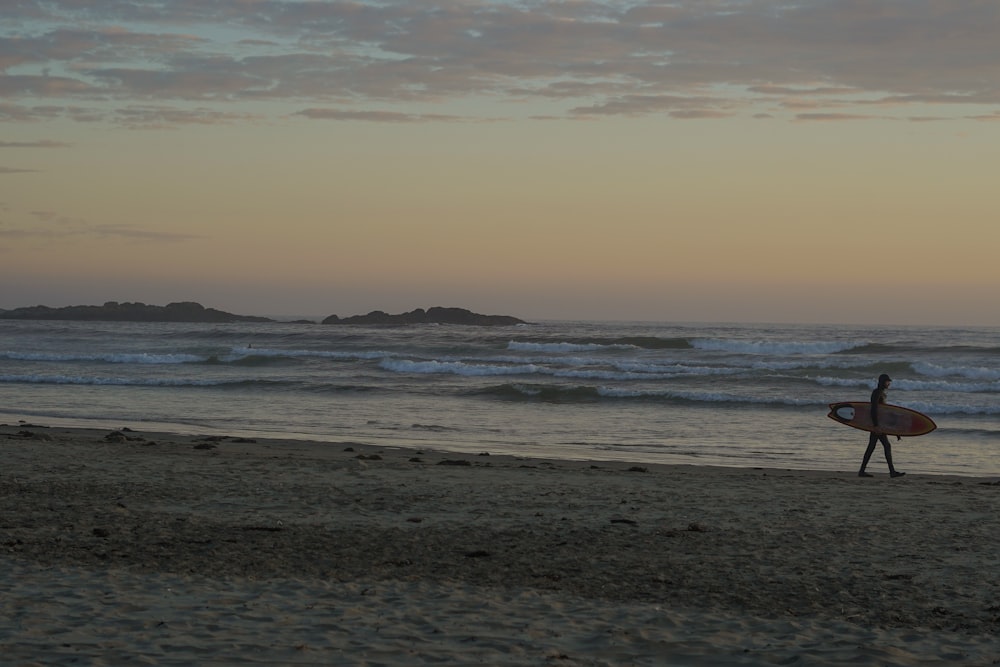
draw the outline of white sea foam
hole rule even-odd
[[[528,363],[491,364],[464,360],[428,360],[420,361],[385,358],[379,364],[381,368],[393,372],[419,374],[451,374],[463,376],[513,376],[529,374],[565,378],[602,380],[606,381],[659,380],[668,380],[673,378],[715,375],[727,376],[746,372],[741,369],[734,369],[677,365],[641,364],[609,364],[610,368],[601,366],[566,367],[541,363],[532,360]]]
[[[833,387],[866,388],[871,388],[871,383],[869,380],[856,378],[819,377],[814,377],[813,381],[822,386]]]
[[[940,380],[936,381],[930,381],[906,379],[901,379],[893,382],[893,388],[908,391],[936,391],[966,393],[991,393],[1000,392],[1000,381],[986,382],[967,382]]]
[[[919,374],[931,377],[951,377],[956,376],[976,380],[996,380],[1000,381],[1000,368],[991,368],[979,366],[974,367],[958,366],[944,366],[932,363],[924,362],[916,362],[912,364],[913,369]]]
[[[576,352],[610,350],[630,350],[638,349],[634,346],[625,344],[602,344],[592,343],[584,344],[564,342],[538,343],[532,342],[509,341],[507,348],[509,351],[554,353],[561,352]]]
[[[96,377],[61,375],[32,375],[4,374],[0,377],[0,383],[44,384],[61,385],[121,386],[175,387],[198,386],[216,386],[227,383],[219,381],[187,379],[163,378],[147,378]]]
[[[700,350],[709,351],[729,352],[739,354],[778,355],[801,354],[830,354],[842,352],[864,346],[867,343],[838,341],[780,341],[758,340],[744,340],[709,338],[691,340],[692,347]]]
[[[512,366],[473,364],[457,361],[439,361],[435,360],[417,361],[385,358],[379,364],[383,369],[395,372],[421,374],[450,374],[468,376],[483,376],[532,374],[540,372],[541,368],[532,364],[525,364]]]
[[[391,355],[387,352],[375,350],[324,350],[302,349],[256,348],[233,347],[229,355],[222,360],[229,361],[243,359],[255,356],[277,358],[302,358],[309,357],[344,360],[367,360],[380,359]]]
[[[19,361],[84,362],[99,362],[129,364],[177,364],[202,362],[207,360],[207,356],[181,353],[160,354],[150,353],[45,353],[23,352],[2,352],[0,357]]]

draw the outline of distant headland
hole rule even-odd
[[[510,326],[527,323],[515,317],[503,315],[488,315],[478,314],[462,308],[433,307],[427,310],[419,308],[409,312],[398,314],[388,314],[382,311],[372,311],[365,315],[358,315],[342,318],[332,315],[323,320],[322,324],[397,326],[419,324],[447,324],[485,326]]]
[[[54,308],[41,305],[0,311],[0,318],[7,319],[102,321],[159,322],[196,322],[215,323],[238,322],[268,322],[271,318],[236,315],[212,308],[207,308],[196,302],[177,302],[162,306],[149,305],[139,302],[130,302],[122,303],[110,301],[100,306],[83,305]]]
[[[211,308],[207,308],[196,302],[177,302],[162,306],[150,305],[139,302],[122,303],[110,301],[99,306],[84,305],[53,308],[42,305],[5,310],[0,309],[0,319],[153,322],[223,323],[242,322],[278,322],[272,318],[234,314]],[[322,320],[321,324],[383,326],[400,326],[424,324],[446,324],[484,326],[509,326],[527,323],[519,318],[503,315],[483,315],[461,308],[432,307],[426,310],[420,308],[402,314],[390,314],[376,310],[364,315],[356,315],[343,318],[333,314]],[[315,324],[309,320],[297,320],[297,322]]]

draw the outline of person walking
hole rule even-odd
[[[877,442],[881,442],[890,473],[890,477],[894,478],[904,476],[905,472],[896,471],[893,462],[890,443],[886,434],[879,429],[878,406],[887,402],[886,395],[892,381],[889,375],[882,373],[878,379],[878,385],[872,392],[870,401],[871,419],[874,429],[870,434],[868,444],[858,473],[858,477],[873,477],[870,473],[866,472],[866,468],[873,453]]]

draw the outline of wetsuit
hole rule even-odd
[[[873,390],[870,400],[871,419],[872,423],[875,427],[879,427],[878,414],[878,405],[886,403],[886,390],[880,386]],[[873,433],[872,436],[877,435]]]
[[[891,475],[896,476],[897,474],[893,464],[890,442],[885,434],[872,432],[870,435],[868,444],[859,473],[859,474],[866,477],[865,470],[870,459],[873,453],[877,442],[881,442],[883,447],[886,460]],[[870,401],[871,407],[871,418],[872,422],[875,427],[879,427],[878,416],[878,405],[886,403],[886,389],[880,385],[872,392]]]

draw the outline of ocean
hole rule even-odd
[[[342,448],[347,443],[583,460],[856,471],[867,442],[867,434],[827,419],[829,402],[867,400],[880,372],[894,377],[888,401],[929,414],[939,427],[931,434],[892,442],[896,467],[910,473],[1000,476],[1000,328],[977,328],[548,321],[510,327],[432,326],[385,328],[278,322],[217,324],[0,320],[0,423],[171,431],[177,433],[322,440]],[[868,468],[872,473],[887,472],[880,446]]]

